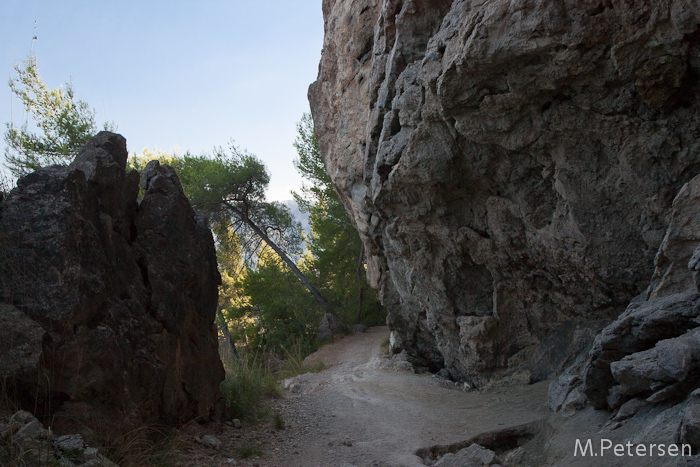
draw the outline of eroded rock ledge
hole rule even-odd
[[[22,178],[0,206],[0,377],[13,397],[38,416],[52,416],[53,423],[76,424],[80,429],[119,425],[125,420],[178,423],[209,417],[216,411],[223,372],[217,349],[217,331],[214,323],[219,281],[213,238],[203,219],[195,215],[172,168],[151,163],[140,177],[136,171],[125,172],[127,158],[126,141],[122,136],[102,131],[86,145],[69,167],[48,166]],[[137,204],[140,181],[145,195]]]
[[[446,368],[454,379],[480,384],[493,372],[522,364],[531,369],[533,380],[551,377],[587,351],[593,336],[648,287],[655,258],[671,220],[671,203],[683,185],[700,172],[698,85],[700,10],[695,2],[676,0],[670,2],[454,0],[324,0],[325,38],[318,79],[309,92],[316,132],[328,171],[365,244],[368,255],[368,277],[389,311],[393,351],[407,351],[414,363],[434,369]],[[658,257],[656,265],[672,263],[673,252]],[[664,276],[658,276],[652,289],[662,291]],[[622,362],[612,372],[625,372]]]

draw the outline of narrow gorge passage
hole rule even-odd
[[[463,392],[449,382],[424,374],[417,375],[405,370],[393,370],[387,357],[380,348],[381,342],[390,334],[387,327],[376,327],[363,334],[355,334],[321,349],[308,359],[323,361],[327,369],[319,373],[309,373],[284,382],[288,389],[284,399],[277,402],[275,409],[282,413],[288,425],[286,438],[266,447],[266,454],[259,465],[270,466],[423,466],[423,460],[415,454],[417,450],[439,445],[449,445],[462,442],[482,433],[506,429],[542,420],[546,415],[547,381],[532,385],[493,389],[485,392]]]

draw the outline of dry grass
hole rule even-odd
[[[174,465],[181,452],[189,446],[183,437],[178,437],[168,428],[154,424],[132,423],[124,423],[118,426],[96,425],[84,428],[92,434],[90,445],[97,448],[100,454],[121,467],[164,467]],[[11,436],[0,437],[0,467],[22,467],[37,466],[48,467],[65,465],[62,460],[56,457],[50,440],[16,443]],[[12,414],[19,410],[18,405],[1,389],[5,386],[0,383],[0,424],[7,422]],[[45,459],[39,463],[38,458]]]
[[[390,337],[386,337],[380,344],[380,349],[381,349],[383,353],[387,354],[389,353],[390,341]]]
[[[17,444],[10,441],[3,441],[0,445],[0,467],[35,467],[40,464],[43,467],[58,467],[62,465],[61,461],[54,456],[52,446],[50,441],[37,441],[28,446],[22,447]]]
[[[179,456],[180,452],[190,446],[184,438],[176,436],[173,431],[166,427],[155,424],[142,424],[131,426],[125,429],[111,430],[105,439],[99,440],[103,448],[99,450],[109,459],[122,467],[137,467],[141,466],[164,467],[174,465]],[[107,434],[102,432],[101,436]]]
[[[279,412],[275,412],[273,415],[273,424],[275,429],[279,431],[279,430],[283,430],[286,429],[286,424],[283,417]]]
[[[231,419],[236,418],[253,422],[257,422],[269,419],[270,414],[265,402],[269,399],[280,397],[280,389],[277,381],[309,372],[318,372],[324,369],[324,363],[319,360],[308,365],[303,363],[306,355],[304,343],[300,341],[295,343],[290,347],[283,347],[284,353],[282,361],[274,355],[250,354],[241,353],[240,358],[236,359],[226,350],[224,346],[220,346],[220,354],[226,373],[226,377],[220,388],[226,402],[226,418]]]
[[[242,443],[236,450],[237,457],[244,459],[253,457],[262,456],[264,452],[263,453],[262,445],[258,442],[253,440],[249,440]]]
[[[308,364],[304,364],[305,354],[302,345],[296,344],[290,348],[283,347],[285,353],[284,358],[284,363],[279,373],[279,379],[285,379],[310,372],[317,373],[323,370],[326,367],[322,361],[314,361]]]
[[[247,355],[235,360],[224,362],[226,373],[225,379],[221,384],[220,389],[225,400],[225,414],[228,420],[236,418],[255,422],[266,418],[269,412],[264,402],[269,398],[279,397],[280,390],[277,384],[277,376],[269,367],[260,355]]]
[[[25,441],[20,444],[9,430],[2,435],[1,425],[6,424],[9,420],[11,416],[19,410],[18,403],[8,394],[6,381],[0,381],[0,467],[32,467],[37,465],[39,458],[44,460],[40,463],[44,467],[60,466],[60,461],[53,456],[53,449],[50,440],[39,440]]]

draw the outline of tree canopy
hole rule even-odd
[[[174,158],[172,163],[178,173],[186,194],[194,207],[209,214],[214,223],[230,224],[246,250],[257,253],[262,242],[276,253],[284,263],[297,277],[323,308],[327,306],[326,300],[299,269],[290,256],[300,252],[299,247],[301,242],[300,227],[287,208],[279,203],[265,201],[265,190],[269,182],[269,175],[263,163],[256,157],[231,144],[227,151],[222,148],[216,148],[212,156],[205,155],[195,156],[187,154],[180,158]]]
[[[29,118],[17,127],[13,122],[7,123],[4,138],[7,145],[5,151],[6,166],[15,177],[19,177],[46,165],[70,163],[84,145],[97,131],[95,113],[85,101],[77,99],[71,81],[55,89],[50,89],[42,79],[39,73],[36,55],[31,53],[25,60],[13,66],[15,75],[10,77],[9,86],[13,95],[21,101],[24,110],[36,126],[37,132],[30,131]],[[113,130],[115,125],[105,123],[104,129]]]

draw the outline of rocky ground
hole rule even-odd
[[[322,348],[307,360],[322,360],[327,368],[319,373],[309,373],[284,381],[285,395],[272,403],[272,411],[280,413],[286,425],[282,431],[271,423],[240,428],[224,425],[215,430],[210,427],[193,427],[187,436],[215,435],[222,443],[218,450],[196,442],[183,451],[181,466],[228,465],[270,467],[323,467],[370,466],[402,467],[432,465],[437,467],[471,465],[568,466],[700,466],[697,456],[614,456],[610,450],[605,456],[583,456],[575,451],[577,439],[585,444],[589,438],[597,449],[602,439],[616,443],[671,443],[675,434],[667,429],[667,422],[678,415],[669,412],[680,409],[642,405],[636,408],[636,416],[591,408],[553,413],[547,407],[548,382],[520,385],[513,378],[477,392],[431,374],[415,374],[401,359],[390,361],[380,345],[389,333],[387,328],[379,327],[362,334],[355,334]],[[448,453],[465,452],[475,442],[487,448],[476,453],[482,456],[494,450],[495,458],[472,465]],[[241,447],[260,447],[258,455],[241,460]]]
[[[567,407],[555,413],[548,409],[548,381],[528,385],[515,378],[503,379],[487,388],[476,390],[430,374],[415,374],[406,361],[395,357],[391,360],[381,345],[389,335],[388,327],[378,327],[361,334],[353,334],[324,347],[308,358],[309,363],[324,361],[325,369],[318,373],[308,373],[280,382],[284,389],[283,396],[271,402],[269,421],[253,425],[234,420],[209,425],[189,424],[179,429],[164,450],[168,459],[164,465],[182,467],[229,466],[252,467],[390,467],[433,466],[437,467],[490,466],[693,466],[700,465],[698,456],[664,456],[614,455],[612,449],[602,456],[598,449],[604,439],[613,445],[663,443],[667,446],[677,441],[674,422],[685,406],[657,406],[634,399],[615,412],[586,408]],[[25,451],[35,450],[40,458],[66,459],[66,443],[81,445],[69,453],[73,465],[110,465],[99,450],[89,448],[78,435],[51,436],[29,413],[19,412],[9,419],[0,417],[0,439],[10,432]],[[576,452],[576,440],[585,445],[590,439],[594,450],[585,456]]]

